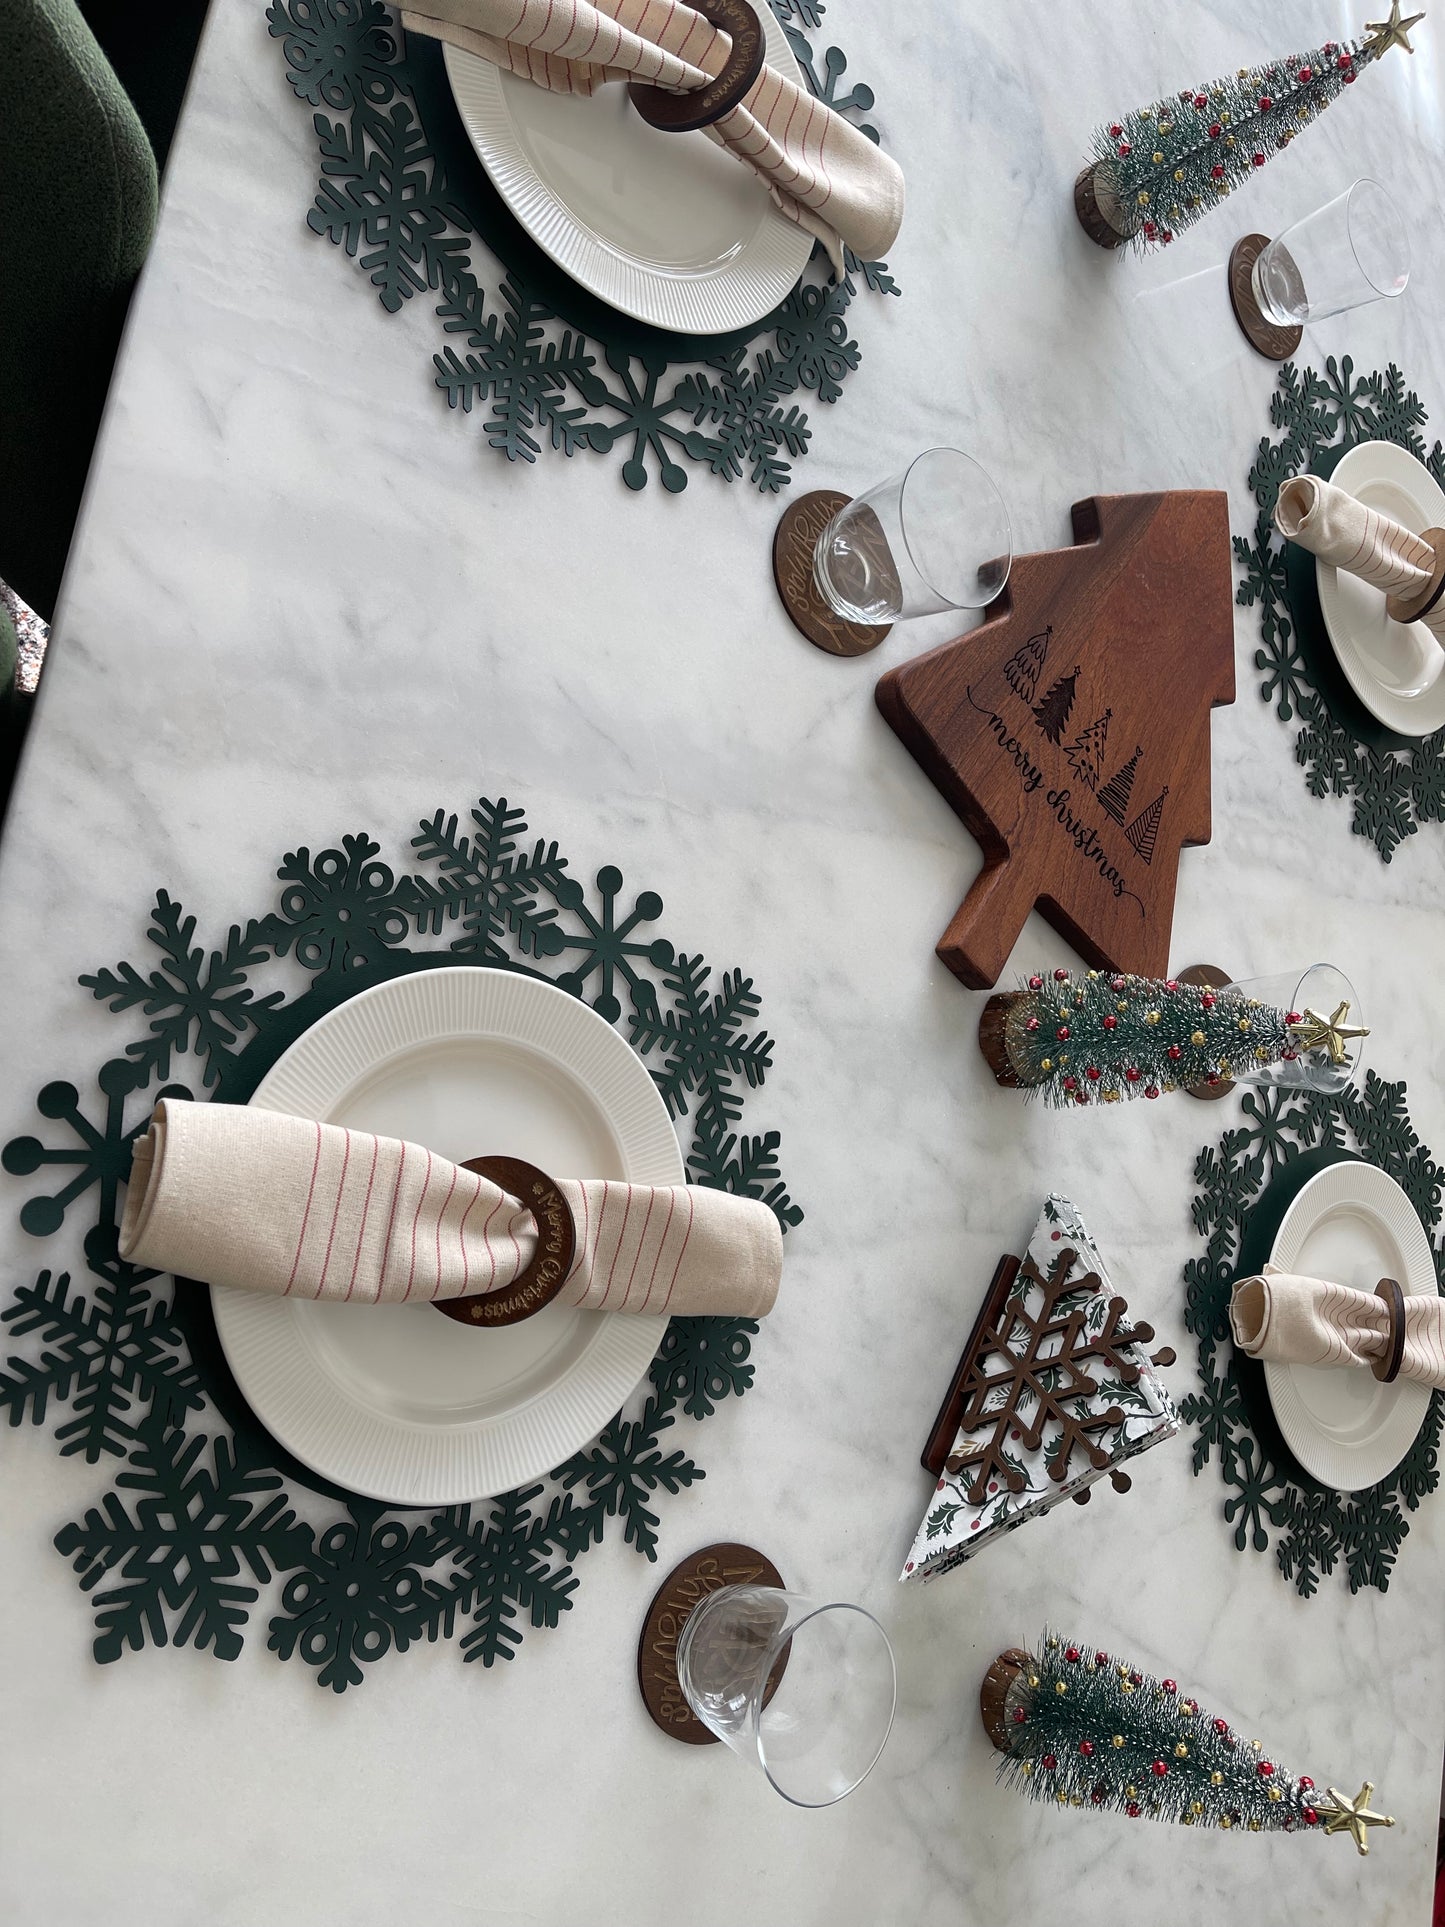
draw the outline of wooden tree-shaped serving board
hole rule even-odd
[[[1221,491],[1095,497],[1073,507],[1075,547],[1017,558],[998,613],[971,633],[885,674],[875,692],[881,712],[983,848],[984,866],[936,948],[939,956],[970,988],[994,986],[1032,908],[1036,906],[1088,963],[1157,977],[1167,975],[1179,850],[1210,840],[1210,708],[1234,701],[1233,592],[1226,496]]]

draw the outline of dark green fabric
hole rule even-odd
[[[16,675],[18,664],[18,638],[14,624],[6,607],[0,602],[0,733],[3,733],[4,721],[13,706],[16,692]]]
[[[18,682],[18,638],[8,608],[0,601],[0,820],[4,814],[32,700],[20,690]]]
[[[145,5],[139,0],[79,0],[80,10],[143,123],[160,172],[164,171],[210,0],[165,0],[159,5]]]
[[[0,0],[0,575],[42,616],[52,616],[128,299],[153,233],[157,202],[155,160],[139,119],[72,0]]]

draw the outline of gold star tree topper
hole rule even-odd
[[[1408,36],[1410,30],[1420,23],[1426,16],[1422,12],[1401,20],[1401,0],[1391,0],[1391,16],[1387,22],[1366,22],[1366,30],[1372,37],[1369,45],[1377,57],[1398,44],[1412,55],[1414,50]]]
[[[1333,1786],[1328,1787],[1325,1799],[1317,1803],[1319,1813],[1324,1820],[1326,1834],[1348,1831],[1354,1839],[1359,1855],[1368,1855],[1367,1829],[1374,1826],[1394,1827],[1394,1817],[1374,1813],[1369,1806],[1375,1786],[1367,1780],[1353,1800],[1348,1800]]]
[[[1325,1048],[1331,1064],[1337,1066],[1345,1064],[1349,1057],[1347,1040],[1369,1036],[1368,1027],[1351,1026],[1347,1023],[1350,1007],[1348,1001],[1341,1001],[1327,1018],[1308,1006],[1300,1020],[1287,1026],[1291,1035],[1302,1050]]]

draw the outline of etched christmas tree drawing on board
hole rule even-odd
[[[1120,825],[1124,823],[1139,761],[1143,753],[1142,746],[1137,746],[1133,755],[1099,793],[1099,802],[1103,809]]]
[[[1125,833],[1128,841],[1146,865],[1152,864],[1153,856],[1165,799],[1169,794],[1167,784],[1160,795],[1140,813],[1128,827]]]
[[[1059,743],[1073,705],[1079,670],[1077,666],[1071,673],[1055,682],[1046,695],[1032,710],[1033,717],[1046,737],[1055,744]]]
[[[1026,704],[1033,703],[1042,671],[1046,661],[1052,629],[1050,624],[1041,632],[1032,636],[1010,659],[1005,668],[1005,674],[1010,685]]]
[[[1110,721],[1114,712],[1108,707],[1100,718],[1086,728],[1066,752],[1066,759],[1078,778],[1090,789],[1096,789],[1102,775],[1102,760]]]

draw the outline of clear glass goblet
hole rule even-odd
[[[1277,326],[1291,327],[1402,294],[1408,284],[1411,262],[1409,234],[1404,216],[1383,185],[1364,176],[1342,194],[1290,227],[1261,252],[1252,269],[1254,295],[1264,316]]]
[[[999,595],[1007,582],[1013,556],[1011,525],[1004,501],[986,471],[966,453],[938,446],[918,455],[906,470],[848,502],[828,523],[814,549],[814,575],[821,596],[839,617],[856,624],[875,625],[948,609],[983,609]]]
[[[696,1716],[741,1758],[759,1766],[777,1792],[793,1804],[814,1808],[830,1805],[857,1788],[877,1761],[890,1731],[896,1700],[896,1675],[891,1647],[879,1623],[861,1607],[839,1603],[818,1603],[776,1587],[736,1584],[720,1588],[695,1607],[677,1640],[677,1677]]]
[[[1288,1012],[1314,1012],[1327,1019],[1344,1007],[1340,1022],[1349,1028],[1364,1029],[1360,998],[1348,979],[1335,966],[1316,963],[1305,969],[1273,976],[1236,982],[1227,987],[1230,992]],[[1297,1057],[1259,1065],[1256,1069],[1233,1074],[1238,1082],[1263,1086],[1302,1089],[1337,1095],[1355,1083],[1361,1069],[1363,1036],[1346,1039],[1344,1062],[1334,1063],[1323,1045],[1301,1051]]]

